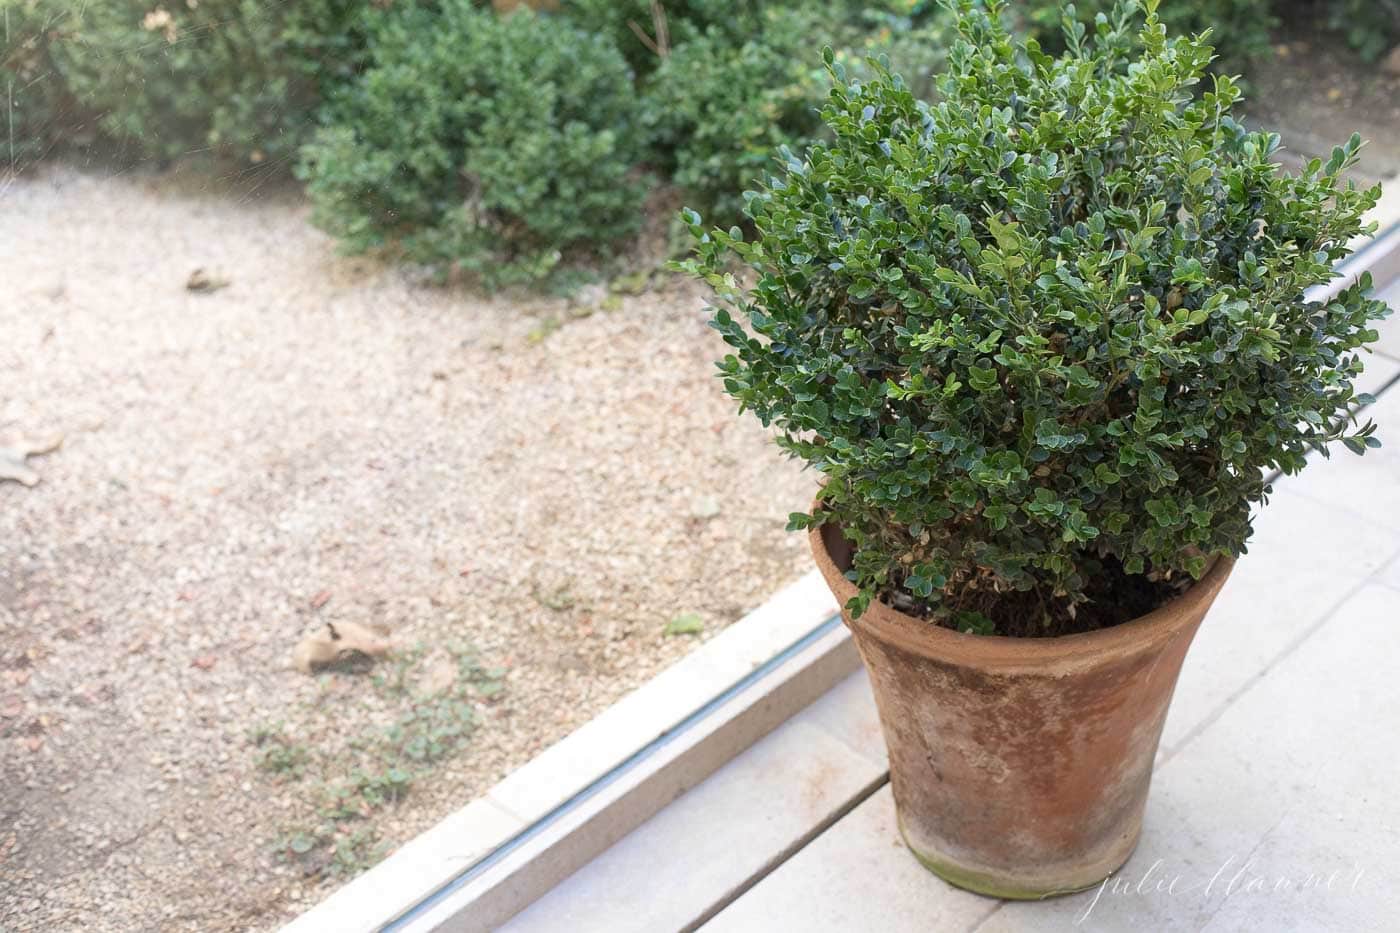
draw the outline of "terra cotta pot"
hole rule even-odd
[[[944,880],[979,893],[1006,898],[1031,899],[1084,889],[1100,882],[1127,861],[1138,839],[1159,738],[1182,663],[1197,628],[1233,568],[1233,560],[1221,558],[1186,592],[1144,617],[1089,633],[1050,638],[1017,638],[963,634],[904,614],[876,600],[858,620],[842,612],[870,676],[889,754],[892,788],[902,836],[918,860]],[[824,526],[809,533],[817,565],[842,606],[857,592],[843,572],[850,567],[851,548],[834,526]]]

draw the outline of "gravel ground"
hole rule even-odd
[[[551,300],[489,300],[415,283],[406,272],[337,256],[293,194],[261,194],[252,203],[169,176],[100,177],[57,167],[12,183],[0,197],[0,441],[62,431],[61,449],[28,461],[43,477],[35,488],[0,482],[0,917],[3,930],[268,929],[322,898],[344,879],[322,848],[298,856],[286,840],[319,820],[325,790],[356,766],[417,768],[363,747],[406,711],[433,709],[457,676],[463,642],[481,667],[501,669],[499,694],[465,682],[450,687],[480,721],[466,748],[444,758],[398,802],[367,807],[332,838],[348,843],[350,872],[391,847],[420,832],[694,646],[696,638],[662,635],[674,615],[696,612],[712,634],[806,569],[800,538],[783,532],[786,514],[805,505],[813,486],[721,392],[711,362],[723,346],[704,323],[701,296],[676,284],[594,310]],[[294,644],[329,619],[383,627],[397,654],[373,668],[304,675],[289,666]],[[185,284],[196,267],[224,288],[195,294]]]

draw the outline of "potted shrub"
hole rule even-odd
[[[1342,180],[1362,144],[1356,137],[1294,177],[1274,163],[1279,137],[1245,130],[1230,116],[1240,89],[1224,75],[1200,85],[1212,54],[1201,38],[1167,38],[1151,3],[1101,16],[1094,37],[1067,25],[1067,53],[1056,59],[1007,35],[996,3],[984,11],[965,0],[937,103],[919,101],[886,69],[852,83],[827,53],[834,86],[822,114],[833,138],[795,156],[747,202],[753,232],[705,230],[693,210],[685,213],[699,246],[682,268],[705,278],[720,296],[712,321],[734,351],[719,364],[727,390],[824,479],[810,513],[793,515],[792,527],[808,530],[817,562],[839,599],[876,691],[902,833],[919,860],[950,882],[987,894],[1024,899],[1088,887],[1124,863],[1137,839],[1161,727],[1188,644],[1251,534],[1251,506],[1267,498],[1269,471],[1297,472],[1308,454],[1338,440],[1358,453],[1379,443],[1351,413],[1360,351],[1377,336],[1367,323],[1385,312],[1362,281],[1325,304],[1307,300],[1304,290],[1328,281],[1379,194]]]

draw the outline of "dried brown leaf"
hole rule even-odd
[[[185,286],[188,291],[199,293],[209,293],[227,287],[230,283],[229,279],[210,272],[203,268],[196,268],[189,276]]]
[[[40,480],[40,476],[26,462],[28,457],[48,454],[57,449],[63,443],[63,435],[56,432],[39,439],[23,438],[6,445],[0,445],[0,481],[9,480],[16,481],[27,487],[34,487]]]
[[[391,648],[390,642],[367,627],[353,622],[329,622],[301,640],[294,650],[293,661],[296,668],[303,673],[310,673],[317,668],[332,664],[356,654],[377,658],[388,653]]]

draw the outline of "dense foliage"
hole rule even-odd
[[[25,36],[27,89],[36,78],[48,96],[61,89],[62,98],[46,97],[47,119],[93,126],[130,156],[167,158],[205,149],[250,162],[289,158],[305,138],[324,86],[355,67],[367,18],[378,15],[378,7],[347,0],[268,4],[263,0],[208,0],[164,6],[137,0],[79,4],[57,0],[0,0],[20,15],[9,25],[14,36]],[[41,141],[46,134],[26,131],[29,141]]]
[[[527,14],[500,18],[466,0],[443,0],[438,10],[413,9],[385,21],[377,31],[366,70],[329,104],[326,125],[304,150],[301,171],[315,208],[315,220],[353,251],[389,246],[418,262],[453,265],[492,284],[539,278],[571,253],[595,251],[633,232],[640,221],[642,188],[631,172],[641,153],[635,100],[628,66],[610,40]]]
[[[1272,9],[1275,0],[1192,0],[1192,2],[1165,2],[1158,12],[1164,26],[1173,34],[1197,34],[1209,28],[1211,44],[1228,70],[1268,51],[1271,28],[1277,23]],[[1062,13],[1061,4],[1055,0],[1037,0],[1028,4],[1011,4],[1012,23],[1037,39],[1050,51],[1063,51]],[[1114,0],[1076,0],[1073,4],[1074,15],[1079,21],[1091,26],[1098,14],[1112,12]]]
[[[73,109],[66,87],[56,79],[48,35],[59,26],[60,18],[52,15],[42,0],[0,0],[0,165],[22,166],[38,158],[74,130]]]
[[[804,9],[776,6],[755,17],[756,26],[748,37],[736,42],[729,34],[714,27],[674,50],[661,62],[646,86],[644,113],[655,166],[671,178],[690,202],[725,223],[742,221],[742,193],[770,168],[775,153],[783,146],[802,147],[824,131],[819,111],[826,92],[826,77],[810,54],[811,36],[822,36],[838,49],[836,56],[858,70],[871,54],[885,54],[903,74],[928,76],[941,65],[947,39],[936,25],[921,24],[908,16],[877,11],[858,16],[840,8]]]
[[[954,626],[1012,635],[1073,631],[1104,579],[1177,581],[1201,575],[1213,555],[1241,553],[1250,532],[1250,505],[1264,498],[1266,470],[1301,470],[1307,454],[1339,438],[1358,453],[1379,442],[1348,418],[1359,355],[1384,307],[1353,286],[1325,305],[1305,299],[1305,289],[1328,281],[1379,194],[1340,180],[1362,145],[1356,137],[1294,177],[1272,162],[1278,136],[1245,130],[1229,115],[1241,92],[1227,76],[1203,80],[1211,49],[1193,38],[1168,38],[1151,5],[1141,30],[1128,2],[1104,19],[1092,38],[1070,30],[1063,57],[1052,58],[965,1],[937,104],[921,101],[892,73],[855,81],[827,54],[835,83],[823,115],[834,139],[796,155],[747,206],[756,234],[705,228],[690,211],[699,257],[682,265],[714,285],[722,299],[713,322],[735,351],[720,364],[727,391],[779,432],[782,445],[826,476],[818,507],[795,526],[837,522],[855,546],[856,613],[877,596]],[[753,271],[736,276],[736,257]]]
[[[515,3],[485,0],[103,0],[0,0],[0,164],[12,171],[64,147],[119,161],[165,161],[198,152],[254,171],[257,180],[299,164],[316,200],[318,220],[354,250],[392,246],[413,259],[479,272],[486,281],[522,281],[550,274],[568,255],[612,251],[637,224],[638,186],[672,188],[718,225],[743,224],[743,196],[773,165],[773,152],[830,138],[819,112],[826,94],[824,73],[812,50],[827,44],[853,77],[860,76],[869,55],[884,55],[919,98],[935,97],[931,76],[946,58],[951,19],[938,0],[537,0]],[[1227,74],[1267,49],[1268,30],[1280,16],[1307,16],[1344,33],[1365,55],[1376,56],[1400,39],[1400,0],[1173,0],[1160,13],[1170,31],[1209,29]],[[1061,51],[1061,0],[1029,0],[1002,8],[1007,26]],[[474,98],[421,109],[391,103],[425,99],[410,83],[436,81],[439,66],[452,92]],[[484,18],[514,6],[512,17],[542,16],[547,24],[496,29]],[[1071,14],[1091,29],[1111,0],[1078,0]],[[506,43],[542,48],[540,62],[504,49]],[[583,79],[574,85],[563,62],[582,62]],[[489,62],[510,63],[515,74],[492,73]],[[445,35],[471,19],[470,35]],[[480,50],[485,65],[456,58]],[[537,101],[526,90],[537,80],[543,92]],[[598,112],[583,110],[596,90]],[[523,146],[519,160],[500,147]]]
[[[653,5],[652,0],[561,0],[561,14],[585,32],[603,34],[621,49],[638,76],[645,76],[661,64],[670,52],[706,34],[715,37],[727,47],[737,46],[763,30],[765,13],[775,7],[793,5],[796,0],[671,0]]]
[[[1400,42],[1400,0],[1322,0],[1329,27],[1345,37],[1347,41],[1364,59],[1373,61]]]
[[[741,194],[748,183],[768,168],[774,152],[782,145],[800,145],[818,132],[821,124],[817,111],[825,91],[810,75],[812,64],[805,55],[807,30],[792,21],[812,16],[793,9],[776,9],[749,38],[737,40],[714,27],[677,48],[662,61],[650,81],[645,113],[655,164],[686,192],[687,199],[710,212],[738,219],[742,205]]]

